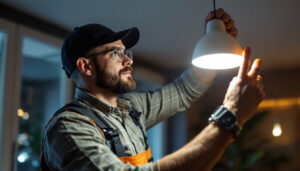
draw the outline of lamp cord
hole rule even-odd
[[[213,0],[213,6],[214,18],[216,18],[216,13],[215,0]]]

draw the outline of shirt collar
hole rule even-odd
[[[88,92],[82,89],[76,87],[74,99],[75,97],[75,99],[83,102],[90,106],[94,107],[102,112],[106,114],[113,113],[117,113],[121,110],[129,111],[131,107],[130,102],[130,101],[118,97],[117,101],[118,105],[118,107],[113,107],[101,101],[95,97],[95,96]]]

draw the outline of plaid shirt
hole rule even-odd
[[[189,69],[173,82],[155,91],[127,93],[118,97],[118,107],[112,107],[100,101],[90,93],[80,89],[76,89],[75,98],[79,102],[93,110],[96,115],[107,123],[110,127],[118,130],[122,144],[124,145],[126,155],[131,156],[145,151],[145,144],[143,135],[140,128],[134,123],[129,115],[129,112],[132,106],[141,113],[140,121],[143,127],[143,131],[145,131],[161,121],[171,116],[177,112],[182,111],[189,107],[192,102],[203,94],[208,87],[200,83],[193,73]],[[44,142],[44,157],[50,167],[56,170],[153,170],[153,164],[151,163],[136,167],[129,164],[122,163],[118,158],[106,145],[104,136],[94,124],[92,120],[85,116],[71,112],[65,111],[54,118],[48,125],[45,130],[43,138]]]

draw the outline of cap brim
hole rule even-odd
[[[126,48],[127,49],[128,49],[132,47],[138,42],[139,38],[139,30],[135,27],[133,27],[133,28],[116,33],[122,36],[120,37],[122,38],[120,38],[122,42]]]

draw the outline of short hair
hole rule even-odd
[[[81,79],[82,79],[78,70],[77,67],[76,67],[70,76],[71,78],[74,82],[77,88],[79,86]]]

